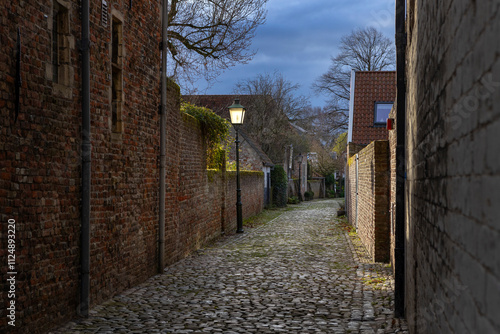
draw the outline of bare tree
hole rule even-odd
[[[358,71],[371,71],[392,70],[395,65],[395,51],[394,42],[387,38],[379,31],[372,27],[354,30],[348,35],[342,36],[339,54],[331,59],[331,64],[327,72],[320,76],[313,85],[316,92],[325,94],[330,98],[326,107],[326,112],[333,123],[335,128],[339,130],[343,130],[347,129],[348,116],[348,104],[350,97],[350,85],[351,69]]]
[[[252,59],[254,53],[249,48],[257,27],[264,23],[266,14],[265,5],[268,0],[171,0],[170,9],[168,17],[168,39],[169,75],[178,80],[181,79],[191,81],[202,73],[206,79],[214,78],[223,70],[240,63],[245,63]]]
[[[308,100],[302,96],[296,95],[299,86],[292,83],[284,78],[282,74],[276,71],[272,73],[260,74],[253,79],[240,81],[236,86],[235,91],[238,94],[245,95],[245,106],[249,111],[245,119],[245,129],[255,138],[259,141],[264,152],[275,162],[282,162],[282,157],[283,147],[293,142],[301,142],[300,138],[295,138],[297,135],[297,129],[290,124],[290,120],[299,118],[302,111],[308,107]]]

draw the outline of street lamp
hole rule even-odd
[[[302,194],[302,177],[301,168],[303,160],[303,158],[302,154],[300,154],[297,156],[297,160],[299,164],[299,184],[298,195],[299,201],[303,201]]]
[[[239,99],[235,99],[233,105],[229,106],[230,117],[236,133],[236,157],[237,179],[237,200],[236,204],[237,214],[237,233],[243,233],[242,207],[241,198],[240,180],[239,165],[239,134],[238,132],[239,128],[243,123],[245,115],[245,108],[239,103]]]

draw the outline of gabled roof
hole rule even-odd
[[[384,127],[380,127],[374,126],[374,114],[375,102],[393,102],[396,97],[396,71],[353,71],[351,81],[351,85],[355,85],[351,89],[351,106],[349,122],[349,137],[351,142],[358,144],[368,144],[375,140],[388,140],[388,130]]]
[[[262,161],[264,166],[269,167],[273,167],[274,165],[270,158],[267,155],[261,148],[261,146],[254,141],[245,131],[240,129],[239,133],[248,143],[257,154],[258,154]]]

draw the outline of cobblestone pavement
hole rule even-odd
[[[348,235],[335,218],[338,202],[330,200],[303,203],[284,213],[267,224],[253,229],[247,229],[244,234],[228,237],[165,269],[165,272],[91,310],[91,318],[76,322],[71,322],[53,333],[310,333],[407,333],[407,326],[393,315],[393,281],[390,275],[391,269],[386,265],[367,262],[358,241]]]

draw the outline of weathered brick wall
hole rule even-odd
[[[261,212],[264,207],[264,173],[257,171],[240,171],[240,175],[242,210],[243,220]],[[236,178],[236,171],[227,171],[227,178],[226,209],[226,233],[233,234],[236,230]]]
[[[346,209],[349,220],[353,226],[355,226],[356,214],[356,154],[366,146],[362,145],[358,145],[353,143],[349,143],[347,149],[347,157],[348,159],[346,169],[346,182],[345,186],[346,190]]]
[[[350,200],[348,205],[349,217],[351,224],[356,226],[358,234],[374,261],[384,262],[389,260],[389,248],[390,244],[389,225],[389,160],[388,141],[374,141],[365,148],[358,152],[358,178],[356,179],[356,161],[355,155],[350,158],[348,163],[349,167]],[[358,197],[356,202],[356,180],[358,185]]]
[[[51,31],[52,1],[25,2],[0,0],[0,39],[0,256],[4,262],[0,269],[0,333],[14,328],[7,327],[7,254],[7,219],[16,219],[16,326],[13,333],[42,333],[75,316],[79,305],[81,166],[81,133],[80,58],[76,43],[80,36],[80,9],[78,3],[68,2],[70,33],[67,37],[69,60],[65,85],[53,82],[51,62]],[[91,1],[91,80],[91,127],[92,153],[90,281],[91,307],[156,273],[158,256],[159,118],[158,114],[160,78],[158,43],[160,39],[159,3],[135,1],[110,3],[108,27],[101,26],[101,1]],[[181,116],[179,109],[179,89],[172,83],[169,87],[167,126],[166,213],[166,261],[171,263],[220,233],[222,222],[235,222],[235,213],[225,209],[231,207],[224,191],[226,176],[215,173],[212,180],[207,173],[200,129],[194,120]],[[111,99],[110,21],[112,13],[123,20],[123,87],[124,99],[122,113],[123,130],[119,133],[112,132]],[[263,195],[262,175],[242,176],[245,216],[260,212]],[[14,88],[17,27],[21,27],[22,45],[22,79],[20,115],[14,124]]]
[[[78,304],[78,280],[80,213],[80,120],[79,101],[73,98],[78,95],[79,83],[75,81],[68,88],[57,90],[45,65],[50,62],[51,51],[50,36],[47,32],[48,19],[44,14],[51,15],[51,1],[14,1],[0,0],[0,203],[0,333],[13,329],[19,331],[29,322],[34,331],[23,331],[33,333],[46,329],[52,324],[74,315]],[[16,219],[16,298],[16,327],[7,327],[6,309],[9,301],[7,281],[7,219]],[[17,28],[21,28],[22,45],[21,52],[21,74],[22,82],[19,119],[14,123]],[[74,69],[79,60],[73,37],[70,42],[70,68]],[[77,16],[79,7],[76,3],[70,5],[69,12],[73,17]]]
[[[155,273],[157,269],[152,265],[157,258],[158,218],[158,193],[159,117],[157,113],[159,101],[159,70],[160,60],[157,43],[160,38],[159,3],[144,6],[139,1],[130,9],[128,0],[110,2],[108,26],[101,25],[101,1],[91,1],[91,18],[92,47],[90,52],[91,72],[91,127],[92,149],[91,228],[90,271],[91,289],[90,304],[95,305],[132,286],[136,285]],[[112,128],[111,59],[111,24],[113,16],[121,20],[123,29],[123,82],[122,131],[114,132]],[[143,22],[141,14],[153,18]]]
[[[496,1],[441,1],[424,0],[409,2],[408,22],[407,77],[408,86],[407,107],[407,146],[406,307],[411,333],[500,333],[500,319],[498,315],[500,307],[500,219],[500,109],[500,44],[497,39],[500,28],[500,3]]]

